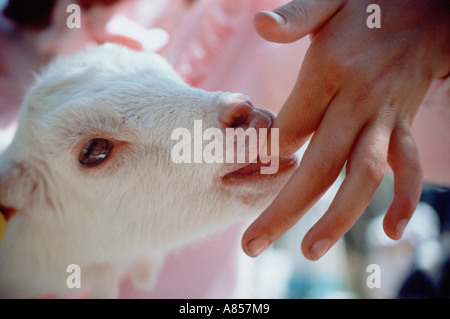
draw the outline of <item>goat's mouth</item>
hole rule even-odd
[[[298,159],[295,154],[288,157],[281,157],[276,161],[272,160],[265,163],[262,162],[259,157],[255,163],[247,163],[242,164],[229,173],[227,173],[221,177],[223,184],[229,184],[239,182],[250,182],[272,177],[280,175],[289,172],[294,169],[295,169],[298,163]]]
[[[250,153],[252,153],[253,160],[256,155],[256,160],[249,162],[238,164],[228,164],[225,171],[221,177],[222,183],[227,184],[256,182],[265,179],[269,180],[291,171],[296,168],[299,161],[295,154],[287,157],[266,157],[266,160],[261,160],[259,154],[268,154],[266,144],[269,139],[271,143],[278,142],[278,140],[272,140],[271,131],[273,123],[275,119],[275,115],[270,111],[263,109],[254,108],[255,112],[254,117],[260,121],[255,120],[250,127],[257,130],[262,129],[263,135],[259,135],[260,132],[258,131],[257,144],[258,148],[257,152],[258,156],[254,153],[255,149],[250,146],[246,149],[246,160],[251,157]],[[265,137],[265,141],[261,139]]]

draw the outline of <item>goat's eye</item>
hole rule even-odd
[[[87,167],[95,166],[99,164],[106,159],[110,152],[112,148],[113,144],[111,141],[104,139],[92,139],[85,144],[81,150],[79,156],[79,162],[83,165]]]

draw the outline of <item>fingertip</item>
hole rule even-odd
[[[388,237],[394,240],[398,240],[401,239],[408,223],[415,211],[420,200],[421,188],[420,178],[414,182],[409,181],[409,185],[404,181],[400,181],[398,177],[396,187],[401,190],[394,194],[394,198],[383,220],[383,227],[384,231]],[[394,176],[395,178],[395,171]]]
[[[408,223],[415,211],[420,197],[409,194],[402,196],[400,194],[396,194],[393,201],[386,214],[383,220],[383,228],[386,235],[393,240],[397,240],[401,239]]]
[[[405,218],[397,222],[387,222],[385,217],[385,219],[383,223],[383,228],[385,233],[390,239],[395,240],[400,240],[402,237],[407,225],[409,221],[409,219]]]
[[[302,242],[301,246],[301,250],[305,258],[312,261],[316,261],[322,258],[331,248],[334,244],[330,239],[326,238],[315,239],[314,241],[311,241],[306,238],[309,236],[305,236],[304,240]]]
[[[250,257],[254,258],[258,256],[263,252],[270,246],[271,242],[270,238],[267,238],[269,237],[262,235],[264,236],[257,237],[249,240],[243,241],[242,246],[244,252]]]
[[[288,22],[287,21],[284,16],[275,12],[271,11],[261,11],[256,14],[256,15],[254,20],[256,24],[258,21],[262,23],[269,23],[273,25],[271,26],[277,26],[284,25]]]
[[[410,210],[399,210],[391,206],[391,207],[386,214],[383,220],[383,228],[385,233],[389,238],[393,240],[397,240],[401,239],[403,235],[408,223],[414,212],[414,209]]]
[[[282,43],[287,42],[285,38],[284,32],[282,28],[287,22],[283,16],[271,11],[259,11],[255,16],[253,22],[255,29],[260,36],[264,39],[268,41]]]
[[[397,237],[398,238],[400,239],[402,237],[407,225],[409,221],[410,220],[405,218],[403,219],[402,219],[398,222],[397,223],[395,227],[395,233]]]
[[[247,228],[242,237],[241,244],[243,250],[249,257],[255,257],[259,255],[269,247],[273,243],[277,240],[297,222],[301,218],[302,213],[295,214],[292,213],[291,208],[295,212],[297,212],[295,203],[289,197],[295,194],[285,190],[285,192],[281,192],[268,208],[260,214],[258,218],[254,220],[252,224]],[[286,202],[292,203],[295,205],[291,207],[285,206]],[[279,203],[283,203],[280,208]]]
[[[259,224],[259,219],[257,218],[245,231],[241,239],[241,247],[244,253],[248,256],[254,258],[263,252],[271,243],[267,235],[265,235],[264,231]]]
[[[395,222],[392,221],[387,218],[387,215],[386,215],[383,221],[383,229],[385,233],[390,239],[394,240],[398,240],[402,237],[396,232],[395,227]]]
[[[328,239],[324,238],[317,241],[310,247],[310,251],[311,255],[314,259],[314,260],[318,260],[323,257],[326,253],[331,247],[332,246],[332,242]]]
[[[318,259],[315,259],[312,255],[309,250],[309,249],[310,248],[306,249],[301,248],[302,253],[305,258],[311,261],[315,261]]]
[[[414,213],[420,200],[422,190],[423,174],[422,168],[420,164],[420,158],[409,128],[398,126],[391,136],[391,142],[389,154],[389,163],[393,171],[394,177],[394,198],[383,220],[383,227],[386,234],[390,239],[397,240],[401,238],[410,219]]]
[[[296,41],[317,29],[324,23],[345,4],[344,0],[338,1],[291,1],[284,5],[272,11],[261,11],[255,17],[254,22],[257,32],[265,39],[269,41],[281,43],[288,43]]]

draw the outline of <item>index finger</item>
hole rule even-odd
[[[305,56],[304,62],[300,70],[298,78],[289,96],[275,119],[272,128],[279,128],[279,150],[281,156],[289,156],[296,152],[303,145],[318,126],[326,109],[338,90],[336,79],[338,76],[337,72],[329,71],[325,72],[324,68],[317,65],[322,62],[310,57],[321,55],[314,46],[310,46]]]
[[[365,122],[356,121],[350,116],[342,115],[341,107],[333,107],[328,110],[323,119],[319,128],[313,137],[304,155],[299,167],[272,203],[249,227],[243,235],[242,244],[244,251],[250,256],[256,256],[268,247],[296,223],[326,191],[337,178],[346,160],[355,140]],[[336,101],[336,105],[345,105],[340,101]]]

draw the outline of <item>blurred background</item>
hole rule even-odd
[[[437,108],[425,108],[418,116],[423,115],[428,122],[426,129],[417,123],[420,139],[427,137],[421,155],[426,170],[433,171],[424,186],[421,201],[401,240],[392,241],[383,233],[382,220],[392,199],[393,189],[393,178],[388,172],[369,206],[353,228],[320,261],[312,262],[305,259],[300,252],[300,242],[306,232],[327,209],[344,175],[339,178],[324,197],[302,218],[300,222],[257,259],[250,259],[240,251],[239,239],[248,222],[211,238],[209,246],[190,247],[183,252],[176,252],[167,262],[167,272],[163,274],[156,292],[144,294],[133,291],[125,281],[122,298],[161,298],[165,297],[222,298],[236,297],[249,298],[421,298],[450,297],[450,179],[450,150],[449,143],[450,127],[439,125],[441,119],[449,117],[450,105],[441,105],[430,94],[432,103],[439,104]],[[15,132],[22,99],[34,79],[34,75],[54,58],[107,42],[117,42],[136,50],[155,51],[164,56],[184,78],[190,84],[204,89],[240,92],[251,96],[255,105],[277,112],[290,92],[309,44],[307,38],[292,44],[280,45],[266,42],[258,37],[252,26],[252,20],[255,13],[261,10],[271,10],[286,2],[282,0],[80,0],[39,0],[0,0],[0,153],[7,147]],[[68,28],[67,20],[72,13],[66,9],[73,3],[79,5],[81,12],[81,28]],[[182,274],[194,278],[183,286],[172,278],[184,278]],[[218,254],[216,247],[227,242],[231,248]],[[198,280],[210,271],[210,281]],[[184,266],[192,259],[192,272]],[[213,259],[221,266],[208,267]],[[432,164],[435,159],[442,164]]]
[[[425,184],[421,200],[401,239],[397,241],[390,240],[383,231],[382,220],[392,199],[393,189],[393,180],[391,176],[386,176],[369,206],[355,225],[336,246],[318,261],[312,262],[305,259],[300,253],[300,242],[302,237],[318,217],[307,215],[263,256],[264,262],[261,267],[261,276],[267,279],[258,281],[264,286],[260,288],[270,297],[274,295],[283,298],[449,298],[450,276],[449,190]],[[309,214],[323,214],[325,209],[316,207]],[[376,265],[375,271],[370,265]],[[269,283],[267,278],[274,282]]]

